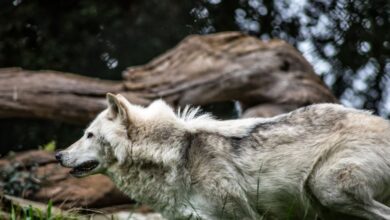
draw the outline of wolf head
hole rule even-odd
[[[85,131],[84,135],[76,142],[66,149],[57,153],[56,157],[63,166],[73,168],[70,172],[73,176],[80,177],[98,173],[104,173],[112,167],[137,165],[142,164],[152,164],[161,167],[177,165],[180,161],[184,150],[183,147],[187,141],[187,133],[184,121],[177,117],[172,109],[164,102],[160,100],[154,102],[146,108],[129,103],[123,96],[107,93],[108,108],[99,114],[96,118]]]

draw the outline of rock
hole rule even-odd
[[[26,173],[26,175],[19,175],[21,184],[22,185],[29,180],[26,176],[30,177],[37,185],[38,190],[26,190],[19,196],[36,201],[47,203],[50,199],[56,205],[63,209],[78,208],[97,208],[123,204],[128,204],[134,202],[119,191],[108,177],[101,175],[95,175],[84,178],[77,178],[73,177],[68,173],[69,169],[61,167],[54,158],[53,153],[42,151],[28,151],[15,154],[8,158],[0,160],[0,168],[3,172],[8,169],[9,172],[15,172],[16,170],[20,173]],[[3,174],[3,179],[0,179],[4,186],[5,180]],[[16,181],[15,178],[11,181]],[[33,184],[29,182],[28,184]]]

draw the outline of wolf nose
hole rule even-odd
[[[61,161],[62,157],[62,153],[61,152],[57,152],[55,155],[56,160]]]

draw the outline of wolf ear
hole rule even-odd
[[[121,95],[115,95],[111,93],[107,93],[106,95],[107,103],[108,101],[109,114],[108,118],[114,119],[119,118],[126,126],[129,122],[129,115],[128,110],[126,104],[127,100]]]

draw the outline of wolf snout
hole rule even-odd
[[[63,153],[59,151],[60,152],[56,152],[55,157],[58,162],[62,163]]]
[[[55,158],[59,163],[61,166],[68,167],[67,165],[68,163],[68,157],[66,153],[67,152],[61,151],[59,151],[55,153]]]

